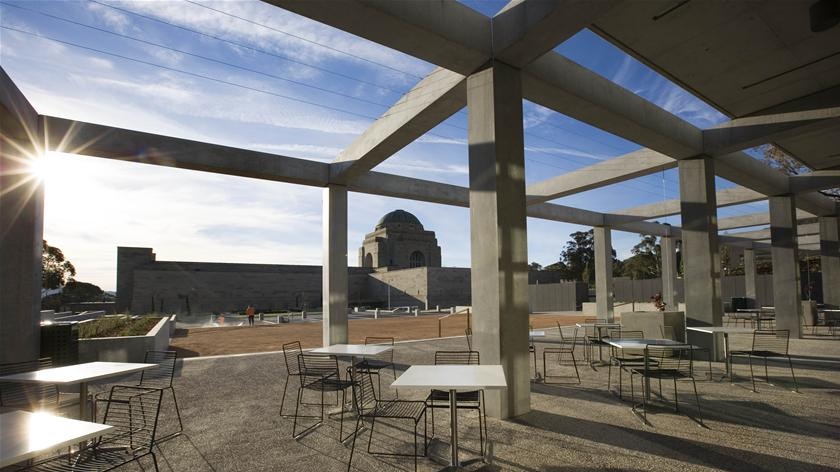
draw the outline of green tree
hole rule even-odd
[[[531,262],[529,265],[529,270],[534,271],[539,271],[543,269],[542,265],[536,262]]]
[[[42,247],[42,288],[50,289],[54,289],[63,285],[68,281],[72,281],[76,273],[75,268],[71,262],[65,259],[62,251],[58,248],[53,246],[49,246],[46,240],[43,240]]]
[[[595,260],[594,245],[594,230],[590,230],[585,232],[577,232],[570,234],[571,240],[566,243],[565,247],[560,256],[560,261],[554,264],[545,267],[545,270],[558,270],[563,272],[563,278],[567,280],[577,280],[590,283],[594,283],[595,275],[594,258]],[[613,265],[614,270],[621,263],[615,258],[616,253],[613,249],[612,253]]]
[[[62,303],[89,302],[102,301],[103,295],[104,293],[101,288],[93,284],[71,280],[63,287],[62,294]]]
[[[661,276],[661,247],[655,236],[642,234],[640,242],[631,249],[633,255],[627,259],[623,261],[620,272],[620,275],[631,277],[633,279],[646,279],[655,278]]]

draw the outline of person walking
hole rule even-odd
[[[253,306],[249,304],[245,311],[246,315],[247,315],[248,319],[249,326],[254,326],[254,320],[255,310]]]

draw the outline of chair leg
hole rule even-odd
[[[431,409],[431,437],[434,438],[435,432],[435,423],[434,414],[435,408],[433,407],[429,409]]]
[[[770,384],[769,380],[768,367],[768,362],[767,357],[764,357],[765,376],[765,380],[768,385]]]
[[[173,401],[175,406],[177,418],[179,423],[179,432],[182,432],[184,428],[183,425],[179,408],[176,396],[174,389],[170,387],[169,389],[171,392],[173,397]]]
[[[285,379],[283,391],[281,398],[280,412],[280,416],[283,417],[283,408],[287,391],[288,384],[290,379],[291,375],[287,375],[286,379]]]
[[[693,387],[694,389],[698,412],[698,418],[700,421],[701,425],[705,424],[703,422],[700,405],[698,392],[697,391],[696,382],[694,378],[692,378]]]
[[[678,396],[677,385],[676,377],[673,378],[674,390],[675,411],[675,412],[679,412],[678,400]]]
[[[417,455],[418,457],[417,448],[417,422],[415,422],[414,425],[414,436],[413,434],[414,442],[414,447],[413,451],[414,459],[414,468],[415,472],[417,471]]]
[[[153,462],[154,470],[157,472],[159,472],[158,462],[157,461],[155,453],[150,450],[150,454],[152,458]]]
[[[296,426],[298,418],[299,408],[302,400],[302,388],[299,388],[298,391],[296,404],[294,417],[293,424],[293,437],[297,437]]]
[[[753,392],[757,392],[755,384],[755,379],[753,369],[752,360],[752,356],[750,355],[749,354],[748,358],[751,376],[753,388]]]
[[[367,449],[368,453],[371,453],[372,436],[374,431],[375,423],[375,416],[371,416],[371,426],[370,430],[368,447]]]
[[[794,391],[798,393],[798,386],[794,372],[792,365],[792,361],[789,355],[787,356],[789,364],[789,365],[791,372],[792,378],[794,382]]]
[[[611,376],[612,362],[612,358],[609,362],[608,371],[608,392],[612,391],[611,390]]]
[[[355,447],[356,437],[359,430],[360,424],[361,416],[357,416],[356,426],[354,432],[351,446],[351,450],[350,457],[348,461],[347,471],[349,472],[351,469],[353,455]]]
[[[581,382],[578,369],[576,364],[576,360],[574,354],[574,350],[572,350],[570,351],[573,363],[574,368],[576,373],[576,376],[578,380],[579,385]]]
[[[395,381],[397,378],[397,377],[395,365],[396,364],[392,363],[392,371],[394,379]],[[399,390],[397,389],[395,389],[395,395],[398,400],[399,398]]]

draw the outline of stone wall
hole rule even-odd
[[[446,268],[434,267],[427,268],[428,288],[429,295],[428,298],[430,308],[436,306],[444,307],[463,306],[471,306],[471,269],[467,268],[460,268],[448,267]]]

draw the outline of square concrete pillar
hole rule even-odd
[[[596,310],[597,318],[610,322],[614,321],[614,291],[612,275],[613,270],[612,265],[611,229],[608,227],[593,227],[594,239],[595,265],[596,299]]]
[[[745,283],[745,297],[752,299],[755,303],[756,299],[756,274],[757,276],[755,257],[755,250],[752,248],[745,248],[743,252]]]
[[[840,243],[838,223],[839,218],[836,216],[819,217],[820,233],[820,253],[821,273],[823,293],[823,302],[829,304],[836,305],[840,305]]]
[[[773,287],[777,329],[789,330],[791,338],[797,338],[801,336],[801,293],[796,212],[794,196],[771,196],[769,200],[769,207],[771,231],[771,254],[773,270]]]
[[[8,137],[15,144],[0,138],[0,363],[14,362],[38,359],[40,350],[41,256],[42,252],[44,191],[42,182],[29,172],[30,160],[36,157],[33,147],[29,142]],[[3,125],[9,116],[3,116]]]
[[[487,413],[495,417],[505,418],[526,413],[530,410],[530,371],[528,343],[529,318],[528,303],[528,273],[523,130],[522,125],[522,103],[520,71],[503,64],[498,63],[467,78],[470,198],[472,320],[474,346],[480,353],[482,364],[502,364],[509,388],[499,391],[486,391]]]
[[[706,156],[678,161],[678,165],[680,181],[682,257],[684,269],[684,289],[686,322],[688,326],[721,326],[723,311],[721,289],[721,270],[717,228],[717,211],[714,166],[714,161]],[[708,348],[714,359],[720,359],[722,355],[722,337],[688,332],[688,343]]]
[[[330,185],[323,190],[323,275],[322,280],[323,312],[322,329],[324,346],[347,343],[348,335],[348,277],[347,244],[348,218],[347,187],[338,185]]]
[[[666,311],[678,311],[677,292],[676,284],[677,280],[676,245],[676,239],[672,236],[664,236],[660,238],[661,262],[662,296],[666,307]]]

